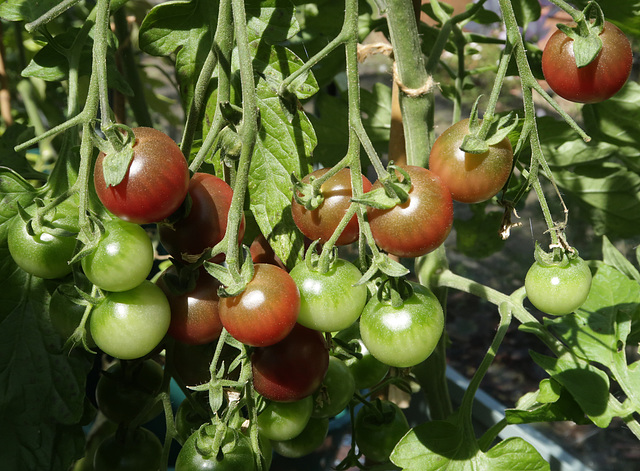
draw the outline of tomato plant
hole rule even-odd
[[[327,346],[323,336],[318,332],[296,324],[291,332],[282,340],[274,345],[258,348],[252,353],[251,359],[255,390],[266,398],[274,401],[287,402],[297,401],[312,394],[321,384],[327,372],[329,357]]]
[[[167,332],[171,319],[170,305],[161,289],[149,281],[143,281],[140,285],[128,291],[108,293],[105,298],[93,311],[90,318],[90,328],[91,334],[97,346],[106,353],[116,358],[125,360],[143,357],[155,349],[162,340]]]
[[[351,263],[342,259],[336,259],[325,273],[307,263],[300,263],[293,268],[290,273],[300,292],[300,308],[297,323],[318,331],[331,332],[344,329],[351,325],[360,315],[367,300],[368,292],[365,284],[355,286],[362,276],[361,272]]]
[[[434,250],[443,243],[449,234],[453,223],[453,204],[450,192],[438,176],[426,169],[414,166],[408,166],[403,169],[408,173],[411,179],[411,187],[407,201],[390,209],[368,208],[368,215],[372,233],[377,245],[382,249],[394,255],[402,257],[415,257],[426,254]],[[376,181],[372,187],[372,191],[382,187],[381,181]]]
[[[588,264],[581,257],[573,257],[556,263],[552,262],[547,263],[542,260],[536,260],[527,272],[525,279],[525,287],[528,298],[534,306],[544,313],[558,316],[568,314],[578,309],[586,300],[590,292],[592,277]]]
[[[197,274],[193,289],[183,288],[179,286],[169,286],[166,277],[177,276],[177,270],[172,267],[163,273],[157,283],[167,297],[171,310],[171,321],[167,332],[175,339],[184,343],[196,345],[209,343],[218,338],[222,330],[218,309],[219,303],[218,289],[220,285],[218,281],[207,273],[204,269],[200,269]]]
[[[281,441],[293,439],[303,431],[307,424],[311,416],[313,410],[314,404],[312,396],[308,396],[295,402],[278,402],[274,401],[270,402],[258,416],[258,426],[261,434],[271,440]]]
[[[188,193],[191,200],[191,205],[186,216],[170,224],[160,224],[159,229],[160,241],[169,254],[181,261],[184,254],[197,257],[201,255],[206,249],[214,247],[224,236],[227,226],[228,214],[233,194],[231,187],[223,180],[213,175],[205,173],[195,173],[189,182]],[[242,240],[244,228],[243,222],[237,240]]]
[[[248,345],[255,346],[266,346],[274,344],[283,339],[291,330],[295,324],[300,308],[300,294],[294,281],[288,273],[275,265],[267,264],[256,264],[254,276],[242,293],[236,296],[221,298],[219,308],[219,314],[222,324],[234,338]]]
[[[178,435],[183,442],[185,441],[203,425],[210,421],[210,417],[202,412],[206,412],[208,404],[203,395],[196,394],[192,396],[192,400],[186,399],[181,402],[175,414],[175,424]]]
[[[41,278],[50,279],[60,278],[70,273],[72,269],[69,263],[74,253],[76,245],[76,238],[56,232],[62,230],[71,233],[78,233],[78,227],[77,213],[73,214],[73,203],[65,201],[52,212],[45,216],[45,225],[36,232],[30,220],[25,220],[19,216],[15,217],[9,227],[7,237],[7,245],[12,258],[18,266],[28,273]],[[35,214],[35,206],[25,209],[28,214]]]
[[[633,57],[630,42],[621,30],[613,24],[606,21],[599,36],[602,42],[602,48],[598,53],[593,61],[583,67],[577,67],[574,51],[574,39],[570,38],[566,33],[558,29],[551,36],[545,45],[542,57],[542,68],[545,80],[551,89],[557,94],[570,101],[581,103],[596,103],[609,99],[619,91],[627,81],[631,72]]]
[[[361,453],[374,462],[383,462],[388,460],[390,455],[397,443],[409,430],[409,425],[405,415],[395,403],[388,401],[381,401],[377,404],[361,408],[356,417],[356,442]]]
[[[94,471],[156,471],[161,465],[162,444],[153,432],[145,428],[138,428],[123,437],[113,435],[103,440],[96,450],[93,465]]]
[[[490,145],[488,151],[478,154],[467,153],[460,149],[464,138],[469,134],[469,120],[465,119],[456,123],[444,131],[434,143],[429,158],[429,169],[438,176],[451,193],[453,200],[466,203],[476,203],[488,200],[500,191],[510,175],[513,161],[513,154],[510,141],[506,137],[494,145]]]
[[[351,204],[352,190],[351,173],[348,168],[343,168],[320,185],[319,191],[322,201],[318,207],[312,210],[307,209],[294,198],[291,204],[291,209],[294,221],[297,226],[305,236],[312,240],[318,240],[322,243],[327,242],[333,234]],[[352,243],[358,238],[359,228],[357,218],[354,214],[336,241],[335,245],[347,245]],[[305,183],[309,183],[312,179],[319,179],[331,169],[323,168],[310,173],[301,180]],[[370,191],[372,185],[366,177],[362,176],[362,181],[364,192]]]
[[[438,300],[432,292],[424,286],[411,283],[412,294],[398,306],[394,306],[391,302],[374,297],[367,303],[361,317],[360,330],[363,342],[374,357],[387,365],[399,367],[408,367],[413,366],[425,360],[433,351],[443,332],[444,324],[443,310]]]
[[[63,341],[66,341],[74,332],[79,325],[85,313],[86,306],[77,303],[64,294],[62,290],[59,288],[52,293],[49,304],[49,318],[55,331],[59,334]],[[95,346],[87,328],[87,342],[89,346]]]
[[[117,423],[130,422],[156,399],[156,395],[160,392],[164,376],[162,367],[156,362],[152,360],[146,360],[140,363],[129,364],[118,361],[104,371],[98,381],[96,389],[96,401],[101,412],[109,419]],[[147,416],[149,420],[160,412],[161,408],[159,402],[156,407],[148,411]]]
[[[152,244],[144,229],[138,225],[121,220],[115,219],[104,224],[105,232],[96,249],[81,260],[82,269],[89,280],[95,285],[102,289],[109,291],[126,291],[134,288],[144,281],[152,270],[154,255]]]
[[[107,210],[120,218],[133,223],[141,224],[157,222],[169,217],[182,203],[187,193],[189,178],[187,163],[178,146],[169,136],[156,129],[144,127],[132,128],[135,138],[133,149],[133,156],[123,180],[115,185],[110,185],[105,182],[104,168],[106,155],[102,152],[96,160],[94,172],[94,182],[96,193]]]

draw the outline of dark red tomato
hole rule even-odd
[[[549,86],[555,93],[568,100],[580,103],[595,103],[603,101],[615,95],[624,85],[630,74],[633,60],[630,42],[621,30],[605,20],[604,28],[600,35],[602,42],[602,48],[594,60],[585,67],[578,68],[575,61],[573,45],[574,41],[558,29],[549,39],[544,49],[542,57],[542,66],[543,74]]]
[[[282,340],[274,345],[256,349],[251,356],[254,384],[255,390],[267,399],[283,402],[297,401],[312,394],[321,384],[327,372],[329,360],[328,348],[323,336],[320,332],[296,324],[290,334]]]
[[[233,297],[221,298],[219,305],[219,313],[222,324],[235,339],[247,345],[262,347],[275,344],[284,338],[291,330],[296,322],[300,308],[300,296],[297,286],[289,274],[284,270],[274,265],[266,264],[256,264],[254,276],[241,294]]]
[[[440,178],[450,191],[453,200],[465,203],[475,203],[485,201],[496,195],[502,188],[510,175],[513,161],[512,147],[509,139],[505,138],[498,144],[489,146],[489,150],[482,154],[473,154],[463,152],[460,147],[465,136],[469,134],[469,119],[464,119],[451,126],[438,137],[432,148],[429,159],[429,169]]]
[[[103,163],[105,155],[101,152],[96,161],[94,175],[94,183],[97,194],[105,208],[121,219],[140,224],[158,222],[170,216],[183,203],[189,184],[189,174],[187,162],[176,143],[168,136],[162,132],[152,128],[140,127],[132,129],[135,136],[134,155],[124,179],[115,186],[106,186],[103,171]]]
[[[294,222],[304,235],[313,240],[320,240],[321,244],[329,240],[351,204],[350,200],[352,196],[351,173],[347,167],[338,172],[321,185],[320,190],[324,200],[319,207],[312,211],[307,210],[293,199],[291,209]],[[355,215],[349,222],[337,240],[335,245],[347,245],[358,239],[359,229],[357,218]],[[315,171],[304,177],[302,181],[308,183],[310,176],[318,178],[328,172],[329,168],[324,168]],[[368,179],[362,176],[364,192],[368,192],[372,186]]]
[[[213,175],[204,173],[195,173],[191,179],[188,192],[192,201],[191,208],[187,216],[171,225],[159,225],[160,241],[169,254],[181,261],[183,252],[193,256],[199,256],[207,249],[213,247],[223,239],[226,231],[229,211],[233,194],[231,187],[223,180]],[[244,237],[244,217],[240,226],[239,241]]]
[[[220,283],[203,269],[199,270],[195,286],[191,291],[177,294],[166,284],[165,277],[172,274],[176,275],[177,271],[172,265],[159,279],[157,284],[163,291],[167,297],[171,310],[171,320],[168,332],[173,338],[187,344],[196,345],[209,343],[218,338],[222,330],[222,325],[218,311],[219,301],[218,290]]]
[[[371,229],[377,245],[383,250],[391,254],[403,257],[416,257],[430,252],[442,244],[450,232],[453,222],[453,204],[450,192],[437,175],[424,168],[415,166],[403,166],[402,168],[409,174],[412,184],[408,200],[404,203],[387,210],[382,210],[368,207],[368,216]],[[378,180],[373,186],[372,191],[383,186]]]

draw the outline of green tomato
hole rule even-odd
[[[299,435],[305,428],[311,416],[313,408],[313,401],[312,396],[308,396],[303,399],[293,402],[286,403],[271,401],[258,416],[258,426],[261,434],[271,440],[281,441],[291,439]]]
[[[361,316],[360,327],[363,342],[376,359],[388,365],[402,368],[411,367],[427,359],[436,346],[444,330],[444,317],[443,310],[437,298],[428,288],[412,282],[413,294],[399,307],[395,307],[389,302],[380,301],[377,297],[373,297],[367,304]]]
[[[92,283],[103,290],[117,292],[126,291],[134,288],[147,278],[153,266],[154,254],[152,243],[142,226],[117,219],[104,223],[105,233],[94,251],[82,259],[81,264],[85,274]]]
[[[273,451],[287,458],[298,458],[309,454],[318,448],[324,441],[328,433],[329,419],[325,418],[317,418],[311,417],[303,431],[297,436],[292,439],[283,441],[272,441]]]
[[[30,234],[28,223],[19,216],[14,217],[9,226],[7,237],[8,248],[11,255],[16,264],[27,273],[45,279],[51,279],[60,278],[70,273],[72,268],[69,262],[74,254],[76,243],[76,237],[57,234],[51,229],[63,230],[72,233],[78,233],[78,217],[77,210],[72,201],[66,200],[45,216],[45,224],[38,233]],[[34,205],[26,209],[27,213],[31,215],[35,214],[36,207]]]
[[[169,303],[161,289],[149,281],[145,281],[130,291],[108,293],[105,299],[92,312],[90,319],[90,328],[92,336],[97,346],[106,353],[116,358],[123,359],[133,359],[145,356],[156,348],[167,332],[170,322],[171,313]]]
[[[345,409],[353,397],[356,388],[353,376],[350,370],[343,361],[335,357],[330,357],[328,369],[322,385],[319,390],[314,393],[314,408],[312,416],[319,418],[328,418],[336,416]]]
[[[144,428],[139,428],[128,434],[122,440],[120,436],[113,435],[107,438],[98,446],[94,459],[94,471],[157,471],[161,467],[162,445],[159,439],[150,431]]]
[[[375,462],[383,462],[387,460],[398,442],[410,429],[408,422],[403,412],[396,404],[389,401],[381,401],[376,405],[372,404],[375,410],[369,407],[362,407],[357,414],[355,421],[356,435],[356,443],[360,451],[368,458]]]
[[[227,429],[223,438],[220,448],[214,452],[212,444],[215,433],[215,425],[207,425],[192,434],[185,442],[177,457],[175,465],[175,471],[200,471],[204,470],[215,471],[251,471],[255,470],[254,454],[248,438],[244,435],[231,429]]]
[[[318,331],[331,332],[342,330],[351,325],[360,315],[367,301],[368,291],[365,284],[354,286],[362,276],[361,272],[351,263],[342,259],[338,259],[333,262],[328,272],[322,273],[308,267],[306,263],[300,263],[293,268],[290,273],[300,292],[300,310],[297,321],[301,325]]]
[[[355,323],[350,327],[337,333],[334,337],[350,344],[354,351],[360,354],[362,358],[352,357],[343,360],[351,372],[355,382],[356,389],[360,390],[372,388],[383,380],[389,371],[389,366],[376,359],[367,348],[360,336],[359,327],[359,323]]]
[[[584,303],[588,296],[591,287],[592,277],[588,264],[581,257],[576,257],[557,264],[548,264],[537,261],[530,267],[525,278],[525,288],[528,298],[535,307],[546,314],[559,316],[568,314],[575,311]]]

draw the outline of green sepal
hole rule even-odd
[[[290,178],[293,185],[293,196],[295,201],[309,211],[312,211],[319,207],[323,202],[324,198],[319,188],[312,184],[317,179],[313,176],[309,177],[309,183],[306,183],[299,179],[296,175],[292,173]]]
[[[388,166],[388,175],[379,179],[384,187],[363,194],[359,197],[350,199],[351,201],[378,209],[390,209],[407,201],[409,197],[409,193],[412,187],[410,176],[406,171],[390,162]],[[399,180],[396,171],[403,176],[403,181]]]
[[[557,28],[573,40],[573,52],[577,67],[581,68],[586,66],[593,62],[600,52],[602,48],[602,41],[600,37],[604,27],[604,15],[599,5],[594,2],[589,2],[582,13],[582,18],[577,21],[577,25],[573,27],[563,24],[556,24]]]

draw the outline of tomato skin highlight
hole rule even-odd
[[[525,278],[525,288],[529,301],[538,309],[544,313],[557,316],[565,315],[575,311],[584,303],[589,294],[592,280],[592,275],[587,263],[582,258],[578,257],[568,261],[566,265],[547,265],[535,261],[528,271]]]
[[[256,349],[252,354],[251,359],[255,390],[264,397],[273,401],[288,402],[297,401],[312,394],[321,384],[327,372],[329,360],[328,348],[323,336],[320,332],[296,324],[290,334],[278,343],[270,346]]]
[[[325,199],[319,207],[311,211],[308,210],[293,199],[291,207],[292,215],[296,225],[306,237],[312,240],[318,240],[322,243],[327,243],[351,204],[350,200],[352,196],[351,173],[349,168],[343,168],[321,185],[320,191]],[[339,246],[351,244],[359,237],[359,226],[356,215],[354,215],[336,241],[335,245]],[[311,176],[318,178],[328,172],[330,168],[321,168],[302,178],[304,183],[309,183]],[[362,176],[363,186],[363,191],[368,192],[372,185],[366,177]]]
[[[183,260],[182,253],[197,257],[207,249],[213,247],[223,239],[226,231],[229,211],[233,195],[233,190],[225,181],[214,175],[203,173],[195,173],[188,184],[188,192],[191,198],[191,208],[187,215],[170,226],[165,224],[159,224],[160,241],[169,254],[178,260]],[[239,241],[243,239],[245,222],[243,216],[239,232]],[[223,257],[214,257],[213,261],[222,261]]]
[[[632,49],[629,40],[618,27],[605,20],[603,31],[599,34],[602,41],[602,48],[594,60],[585,67],[578,68],[575,61],[573,46],[573,40],[560,30],[556,30],[549,39],[543,51],[542,60],[542,68],[545,79],[550,88],[558,95],[570,101],[578,103],[597,103],[609,99],[619,91],[625,84],[630,74],[633,61]]]
[[[232,337],[247,345],[259,347],[263,347],[274,344],[286,337],[293,328],[296,322],[300,308],[300,296],[297,286],[289,274],[284,270],[274,265],[268,264],[255,264],[253,279],[249,282],[244,291],[237,296],[222,298],[219,304],[219,311],[220,321]]]
[[[103,169],[104,153],[100,153],[95,163],[94,176],[94,185],[98,196],[106,209],[123,220],[139,224],[158,222],[170,216],[182,203],[186,196],[189,183],[189,174],[187,162],[176,143],[167,135],[156,129],[144,127],[132,128],[135,137],[134,154],[124,179],[116,186],[107,186],[104,179]]]
[[[429,169],[438,176],[450,191],[453,200],[465,203],[476,203],[488,200],[497,194],[505,184],[511,172],[513,160],[513,151],[509,139],[505,138],[497,144],[489,146],[489,151],[482,154],[472,154],[463,152],[460,147],[464,138],[469,132],[469,120],[465,119],[456,123],[443,132],[436,140],[432,148],[429,159]]]
[[[425,168],[414,166],[401,166],[411,177],[412,185],[408,200],[404,203],[385,210],[369,207],[367,211],[371,229],[376,243],[381,249],[391,254],[401,257],[415,257],[424,255],[434,250],[444,242],[451,230],[453,223],[453,203],[450,192],[438,176]],[[372,192],[383,185],[377,180],[372,187]]]
[[[411,283],[414,292],[410,298],[406,299],[401,307],[393,307],[390,303],[381,301],[375,296],[368,302],[361,316],[360,325],[360,332],[364,343],[373,356],[383,363],[400,368],[411,367],[427,359],[435,348],[444,330],[444,317],[443,310],[437,298],[428,288],[415,283]]]
[[[163,339],[169,327],[171,314],[169,303],[161,289],[149,281],[145,281],[130,291],[108,293],[105,299],[97,306],[93,310],[90,317],[90,326],[91,334],[97,346],[106,353],[116,358],[128,360],[142,357],[153,351]]]

